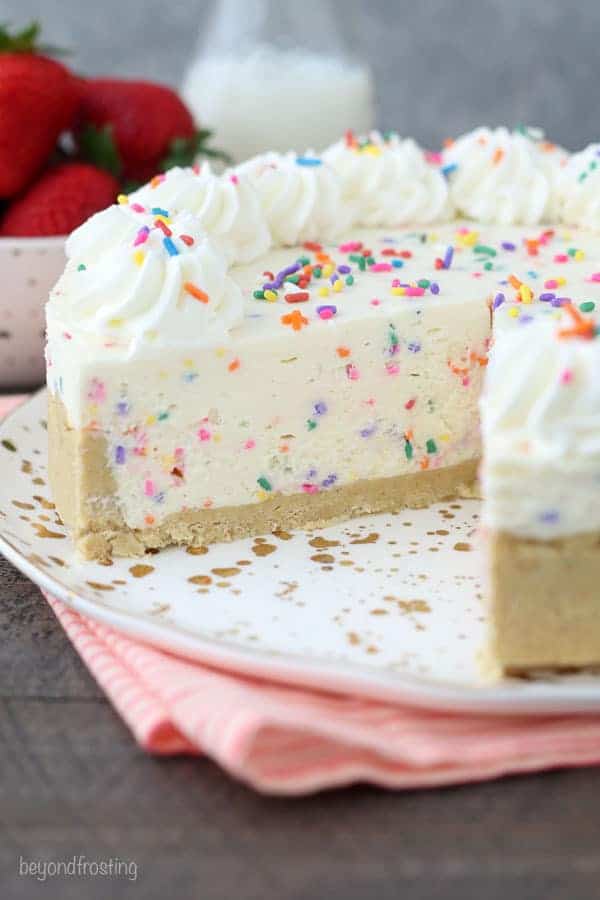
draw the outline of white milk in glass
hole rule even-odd
[[[227,152],[238,162],[266,150],[320,150],[341,137],[348,128],[363,134],[374,126],[374,95],[372,77],[368,66],[350,59],[341,43],[339,23],[333,18],[329,4],[321,0],[313,5],[311,0],[299,4],[278,0],[277,4],[262,0],[225,0],[218,6],[216,18],[205,32],[199,55],[188,69],[182,88],[182,96],[191,109],[199,125],[214,130],[214,144]]]

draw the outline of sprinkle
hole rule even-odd
[[[411,441],[407,438],[405,438],[405,442],[404,449],[407,460],[411,460],[413,457],[413,447]]]
[[[454,253],[454,249],[450,244],[447,248],[443,258],[443,269],[450,269],[452,262]]]
[[[308,419],[306,424],[309,431],[311,431],[317,428],[318,423],[313,419]]]
[[[170,236],[165,236],[163,239],[163,244],[165,248],[170,256],[176,256],[180,254],[172,239]]]
[[[300,310],[296,309],[291,313],[281,316],[281,320],[282,324],[291,326],[294,331],[300,331],[305,326],[309,324],[309,320],[301,314]]]
[[[268,492],[272,492],[272,486],[268,479],[264,476],[260,476],[257,480],[258,485],[264,490]]]
[[[85,271],[86,269],[86,265],[82,263],[80,263],[77,267],[77,271]]]
[[[338,249],[343,253],[352,253],[361,250],[363,246],[362,242],[356,241],[351,241],[340,245]]]
[[[265,296],[264,291],[260,290],[255,290],[253,293],[253,297],[258,300],[264,300]]]
[[[473,252],[479,254],[495,257],[497,254],[496,250],[492,247],[485,245],[479,245],[473,246]]]
[[[350,354],[350,349],[344,346],[339,346],[336,350],[337,355],[341,358],[347,358]]]
[[[495,310],[501,305],[505,302],[505,296],[502,292],[498,292],[495,297],[492,306],[493,310]]]
[[[573,380],[574,374],[573,376],[573,371],[569,369],[564,369],[560,376],[560,382],[563,384],[570,384]]]
[[[305,241],[302,245],[304,249],[313,252],[322,252],[322,245],[319,243],[311,241]]]
[[[505,241],[501,243],[502,250],[503,249],[510,252],[514,251],[517,249],[515,244],[511,242],[507,241]]]
[[[504,148],[498,147],[494,152],[492,157],[492,161],[494,165],[499,164],[503,158],[505,154]]]
[[[136,250],[133,254],[133,258],[134,262],[137,266],[141,266],[143,264],[145,256],[144,252],[140,250]]]
[[[436,443],[434,439],[431,438],[426,441],[426,447],[427,453],[432,454],[437,453],[437,447]]]
[[[317,315],[322,319],[327,320],[333,318],[337,313],[337,307],[334,305],[321,305],[316,308]]]
[[[150,479],[146,479],[144,483],[144,494],[149,497],[154,496],[155,492],[155,487],[154,482]]]
[[[161,207],[152,207],[150,211],[152,215],[156,216],[160,216],[164,217],[168,219],[169,217],[169,212]]]
[[[323,401],[319,401],[314,404],[314,411],[316,415],[320,416],[326,413],[328,408],[326,403]]]
[[[181,234],[183,235],[179,235],[179,239],[187,246],[193,246],[194,242],[194,238],[192,236],[185,234]]]
[[[139,213],[145,213],[146,211],[144,206],[138,203],[132,203],[130,207],[134,212]]]
[[[330,296],[329,295],[330,291],[329,287],[324,286],[320,286],[322,287],[319,287],[317,292],[319,296],[324,297]]]
[[[269,289],[264,291],[264,299],[265,299],[270,302],[274,302],[278,299],[278,295],[276,291]]]
[[[127,205],[129,201],[128,195],[121,193],[117,195],[117,201],[119,205]]]
[[[579,309],[583,312],[587,313],[595,310],[595,301],[585,301],[579,304]]]
[[[238,175],[232,174],[229,177],[230,182],[235,185],[238,185],[239,181]]]
[[[154,223],[155,227],[159,228],[163,233],[167,237],[171,237],[173,232],[165,223],[163,219],[157,218]]]
[[[209,301],[209,295],[194,284],[192,282],[186,281],[183,286],[185,291],[193,297],[206,305]]]
[[[126,457],[126,450],[124,446],[120,445],[115,448],[115,462],[118,464],[124,464]]]
[[[291,304],[296,303],[300,303],[308,301],[309,297],[309,293],[305,291],[299,291],[301,292],[288,293],[284,295],[286,302]]]
[[[561,264],[563,264],[569,262],[569,256],[566,254],[556,254],[554,257],[554,262]]]
[[[380,263],[375,263],[370,266],[370,272],[388,272],[392,270],[392,266],[390,263],[382,262]]]
[[[558,331],[558,337],[562,339],[576,337],[584,339],[593,339],[596,335],[596,328],[594,322],[588,319],[584,319],[581,314],[571,303],[563,307],[572,320],[573,324],[571,328],[563,328]]]
[[[239,358],[235,358],[235,359],[231,361],[228,365],[228,370],[231,374],[235,371],[239,370],[241,364]]]
[[[450,163],[445,165],[440,168],[442,175],[447,178],[458,168],[458,164],[454,162],[455,163]]]
[[[400,370],[399,364],[394,362],[386,362],[385,367],[387,375],[393,376],[399,374]]]
[[[406,410],[410,410],[414,407],[416,402],[416,398],[414,397],[410,399],[403,405]]]
[[[355,381],[360,379],[360,375],[359,371],[355,365],[351,363],[348,363],[345,368],[346,374],[349,380]]]
[[[531,289],[528,285],[522,284],[519,289],[519,292],[521,300],[524,304],[530,304],[533,299],[533,293]]]
[[[549,302],[555,299],[556,298],[556,294],[552,292],[546,292],[539,294],[539,295],[538,299],[542,302]]]
[[[137,233],[133,243],[134,247],[145,243],[148,237],[150,230],[147,226],[142,226]]]
[[[197,433],[198,438],[203,442],[210,441],[211,437],[211,432],[207,429],[203,427],[200,427]]]
[[[430,286],[430,292],[435,295],[438,295],[440,291],[439,285],[435,282],[432,282]]]
[[[348,286],[352,286],[354,283],[354,278],[352,275],[348,275],[345,280],[346,285]]]
[[[316,157],[300,156],[296,158],[296,164],[301,166],[310,167],[314,167],[322,165],[322,160]]]

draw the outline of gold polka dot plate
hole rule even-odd
[[[478,535],[478,500],[449,502],[424,510],[361,518],[317,531],[276,533],[224,544],[173,549],[135,559],[119,559],[107,566],[78,559],[52,502],[47,481],[46,396],[43,390],[8,416],[0,425],[0,551],[38,585],[76,610],[134,637],[192,659],[244,673],[327,690],[346,692],[441,709],[541,713],[600,709],[600,679],[591,673],[495,681],[485,662],[487,637],[485,604],[480,577],[483,567]]]

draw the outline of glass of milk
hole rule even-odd
[[[214,142],[238,162],[263,151],[312,150],[319,152],[350,129],[358,133],[368,132],[374,124],[374,94],[372,74],[367,64],[352,58],[345,47],[342,29],[344,23],[326,0],[220,0],[209,23],[202,27],[198,54],[185,75],[181,93],[200,126],[215,130]]]

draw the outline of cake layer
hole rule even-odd
[[[373,513],[398,511],[403,508],[417,508],[454,497],[471,496],[478,464],[476,459],[441,468],[382,478],[364,479],[317,494],[299,493],[287,495],[273,493],[264,502],[206,509],[190,508],[169,514],[154,525],[137,528],[128,526],[123,518],[116,484],[107,465],[107,441],[99,431],[73,429],[68,423],[65,410],[61,403],[51,398],[49,405],[49,472],[57,507],[63,519],[73,532],[78,548],[86,558],[108,559],[112,556],[141,555],[148,549],[157,549],[175,544],[194,545],[223,541],[280,530],[307,527],[320,527],[341,519]]]
[[[527,539],[503,531],[492,531],[489,535],[491,627],[493,655],[504,672],[517,673],[546,668],[565,669],[600,665],[600,531],[591,531],[575,536],[546,540]]]

